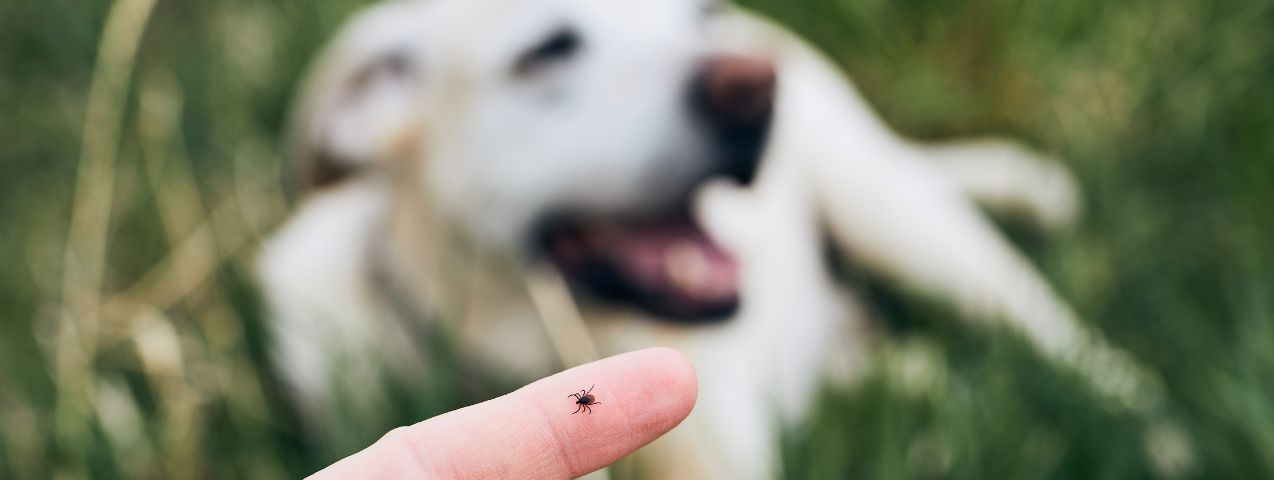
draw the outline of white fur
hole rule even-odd
[[[1083,327],[1041,276],[1005,241],[973,204],[978,201],[1054,229],[1065,225],[1078,207],[1073,182],[1061,168],[1004,141],[921,146],[894,135],[835,68],[789,33],[738,11],[701,25],[692,0],[536,0],[435,0],[385,4],[356,19],[321,62],[298,115],[303,145],[324,146],[372,167],[352,181],[312,193],[262,253],[262,276],[276,321],[278,363],[296,389],[321,404],[337,351],[370,370],[391,345],[412,350],[368,287],[368,248],[388,251],[402,280],[419,292],[421,307],[461,313],[468,347],[530,376],[548,373],[550,348],[541,335],[528,335],[536,309],[520,286],[517,246],[530,223],[547,209],[568,204],[599,211],[660,202],[649,197],[651,179],[687,177],[701,167],[704,145],[677,112],[687,72],[709,51],[737,51],[774,56],[780,73],[774,130],[758,181],[748,190],[719,181],[701,189],[696,202],[700,223],[740,261],[742,308],[735,318],[716,326],[682,327],[643,320],[634,312],[584,307],[583,315],[602,355],[653,345],[670,345],[690,355],[699,373],[700,403],[685,425],[645,451],[658,478],[766,478],[775,473],[778,424],[803,421],[812,394],[831,371],[834,356],[850,362],[849,374],[863,370],[873,337],[865,310],[830,278],[821,253],[822,224],[853,261],[890,281],[949,301],[970,319],[999,320],[1020,331],[1050,357],[1077,368],[1108,394],[1132,398],[1143,375],[1122,355]],[[582,30],[587,42],[580,58],[529,81],[509,78],[510,59],[565,22]],[[339,86],[370,60],[405,45],[420,67],[419,78],[381,80],[368,92],[352,94]],[[477,251],[484,262],[446,269],[439,266],[459,251]],[[484,278],[479,289],[455,279],[459,270]]]
[[[377,363],[368,359],[384,337],[385,322],[370,321],[384,316],[368,284],[364,267],[368,234],[382,221],[386,194],[371,182],[356,182],[306,200],[291,219],[262,250],[259,263],[262,283],[268,293],[269,306],[274,315],[272,326],[277,344],[273,353],[284,376],[307,410],[319,412],[324,408],[321,404],[340,362],[332,360],[343,356],[360,359],[355,370],[363,374],[375,373]]]

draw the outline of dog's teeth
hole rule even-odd
[[[694,242],[684,241],[671,245],[664,256],[664,265],[665,275],[673,286],[682,291],[693,293],[701,291],[706,288],[711,280],[710,261],[701,247]]]

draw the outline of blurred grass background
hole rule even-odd
[[[750,5],[793,27],[845,66],[874,105],[899,129],[921,139],[992,133],[1016,135],[1068,161],[1085,186],[1086,213],[1078,229],[1048,241],[1006,226],[1086,319],[1163,376],[1168,388],[1167,413],[1181,430],[1149,443],[1158,456],[1145,454],[1144,421],[1107,407],[1066,374],[1041,363],[1014,336],[964,330],[943,309],[876,284],[868,287],[893,322],[894,351],[921,351],[946,367],[918,374],[887,360],[855,391],[831,389],[821,396],[815,422],[784,433],[785,474],[792,478],[1135,478],[1165,471],[1200,478],[1272,478],[1274,470],[1274,188],[1274,3],[1262,0],[972,0],[745,0]],[[278,139],[295,82],[314,52],[363,1],[8,0],[0,9],[0,478],[283,478],[309,474],[353,446],[321,448],[307,442],[266,361],[263,317],[250,266],[255,245],[285,216],[289,203]],[[423,417],[480,399],[439,380],[427,399],[404,399],[395,421]],[[354,446],[378,437],[384,425],[349,431]],[[1183,454],[1176,438],[1194,445]]]

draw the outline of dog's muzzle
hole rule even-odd
[[[601,216],[557,212],[542,222],[538,238],[541,251],[564,275],[574,288],[609,301],[636,307],[664,321],[687,322],[712,322],[730,317],[739,307],[739,274],[736,261],[696,224],[690,209],[691,190],[674,207],[654,214]],[[736,55],[707,58],[689,81],[689,109],[713,147],[707,171],[691,183],[692,191],[711,177],[729,177],[746,186],[757,173],[773,114],[776,77],[772,61]]]

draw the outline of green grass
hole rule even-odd
[[[118,100],[119,114],[87,120],[86,109],[107,12],[114,3],[103,0],[17,0],[0,6],[0,478],[293,478],[311,472],[393,424],[436,413],[509,388],[500,382],[464,389],[438,372],[427,397],[403,389],[382,424],[351,430],[344,444],[308,444],[266,361],[263,315],[250,271],[253,248],[286,213],[287,196],[278,139],[296,79],[317,47],[361,1],[157,2]],[[1167,414],[1195,447],[1186,475],[1212,479],[1274,477],[1274,128],[1274,6],[1267,1],[933,0],[749,0],[744,2],[795,27],[846,68],[874,105],[900,130],[922,139],[993,133],[1017,136],[1068,161],[1085,187],[1086,213],[1078,228],[1057,239],[1014,235],[1086,320],[1162,375],[1168,387]],[[890,312],[894,344],[944,360],[934,382],[918,391],[885,362],[855,391],[830,389],[820,396],[817,421],[784,433],[788,477],[1120,478],[1153,476],[1141,437],[1147,421],[1111,409],[1072,378],[1042,363],[1014,336],[961,329],[944,309],[876,285],[872,296]],[[97,236],[74,235],[71,223],[80,157],[119,153],[114,162],[78,183],[110,200],[107,227]],[[95,325],[62,320],[83,307],[63,302],[85,288],[114,301]],[[110,148],[81,151],[86,130]]]

